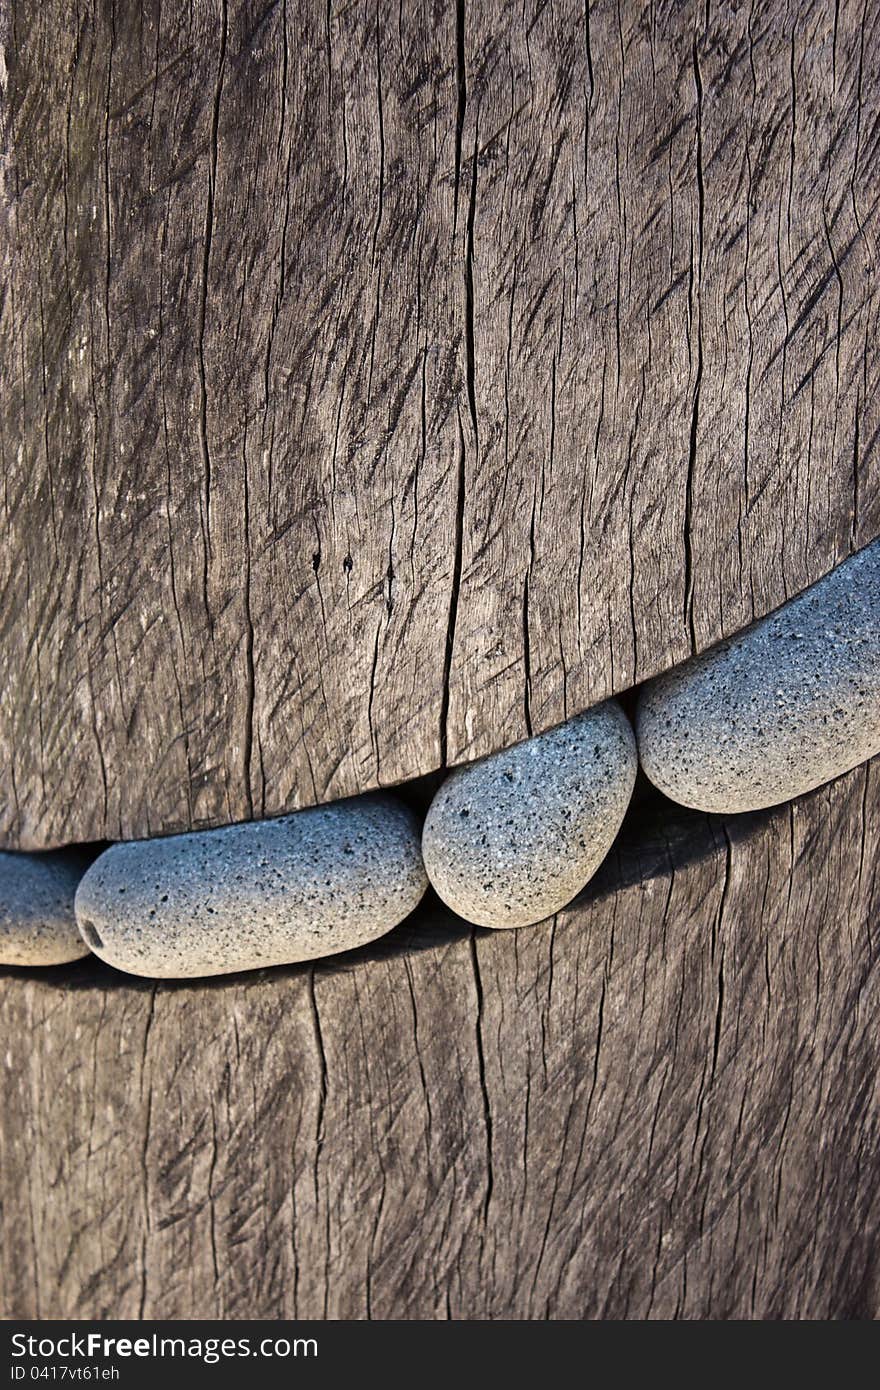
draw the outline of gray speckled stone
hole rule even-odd
[[[755,625],[650,683],[641,694],[637,717],[639,751],[646,774],[666,795],[685,805],[715,812],[736,812],[766,807],[802,794],[843,773],[880,751],[880,542],[876,542],[839,566],[834,572]]]
[[[47,966],[74,961],[90,954],[77,929],[74,913],[74,894],[87,860],[67,851],[28,854],[0,851],[0,964],[19,966]]]
[[[519,927],[539,921],[558,911],[581,890],[607,854],[628,806],[636,775],[637,759],[633,732],[620,706],[611,700],[546,733],[452,772],[434,797],[423,828],[422,853],[429,878],[441,898],[467,921],[493,928]]]
[[[201,977],[312,959],[355,948],[392,930],[417,904],[428,886],[419,849],[418,822],[410,811],[394,798],[377,794],[312,808],[271,820],[116,845],[100,856],[84,876],[76,896],[76,920],[92,951],[110,964],[133,974],[163,978]]]

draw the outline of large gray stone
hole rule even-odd
[[[793,798],[845,772],[880,751],[880,542],[875,542],[765,619],[645,686],[636,712],[639,752],[646,774],[665,794],[684,805],[715,812],[737,812],[762,808]]]
[[[627,718],[618,704],[611,700],[546,733],[452,772],[435,795],[425,822],[422,844],[426,869],[436,891],[452,909],[471,923],[494,928],[518,927],[539,921],[558,911],[580,891],[604,859],[622,821],[632,793],[637,767],[635,740]]]
[[[77,929],[74,913],[74,894],[87,860],[75,853],[62,851],[35,854],[0,852],[0,965],[27,966],[47,966],[75,961],[90,953]]]
[[[305,810],[276,819],[113,846],[97,859],[81,881],[76,897],[76,920],[91,949],[108,963],[133,974],[163,978],[200,977],[306,960],[339,953],[373,940],[392,929],[416,906],[428,885],[420,856],[418,822],[407,808],[390,796],[371,795]]]

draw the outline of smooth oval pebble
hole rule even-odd
[[[476,925],[499,928],[529,925],[554,914],[581,890],[606,856],[627,809],[635,781],[637,762],[634,734],[619,704],[611,700],[546,733],[453,771],[439,789],[428,811],[422,838],[423,857],[430,881],[442,899],[458,914]]]
[[[390,931],[412,911],[428,886],[419,849],[418,823],[410,810],[392,797],[376,794],[307,809],[279,818],[113,846],[96,860],[82,879],[76,897],[76,914],[81,932],[95,954],[119,969],[147,977],[176,978],[207,976],[314,959],[355,948]]]
[[[74,894],[87,861],[75,853],[63,850],[43,853],[17,853],[0,851],[0,964],[18,966],[48,966],[76,961],[90,954],[77,929],[74,912]]]
[[[730,813],[764,808],[805,793],[880,752],[880,545],[877,541],[771,615],[647,685],[640,696],[636,723],[640,757],[647,776],[674,801],[703,810]]]

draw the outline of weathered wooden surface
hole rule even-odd
[[[0,1072],[0,1312],[5,1316],[529,1317],[873,1317],[880,1314],[880,934],[880,764],[876,761],[800,801],[764,815],[719,821],[665,807],[631,832],[587,897],[548,925],[515,933],[470,933],[434,906],[376,947],[343,960],[201,986],[150,986],[90,965],[29,977],[9,971],[0,983],[4,1064]]]
[[[513,741],[673,663],[777,604],[878,534],[878,6],[874,0],[758,0],[750,5],[466,1],[362,4],[7,0],[1,15],[5,70],[2,313],[3,544],[0,548],[0,842],[10,846],[128,837],[250,817],[390,783]]]

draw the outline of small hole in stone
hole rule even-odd
[[[104,946],[102,940],[93,922],[87,919],[82,919],[80,923],[81,932],[89,946],[95,949],[100,949]]]

